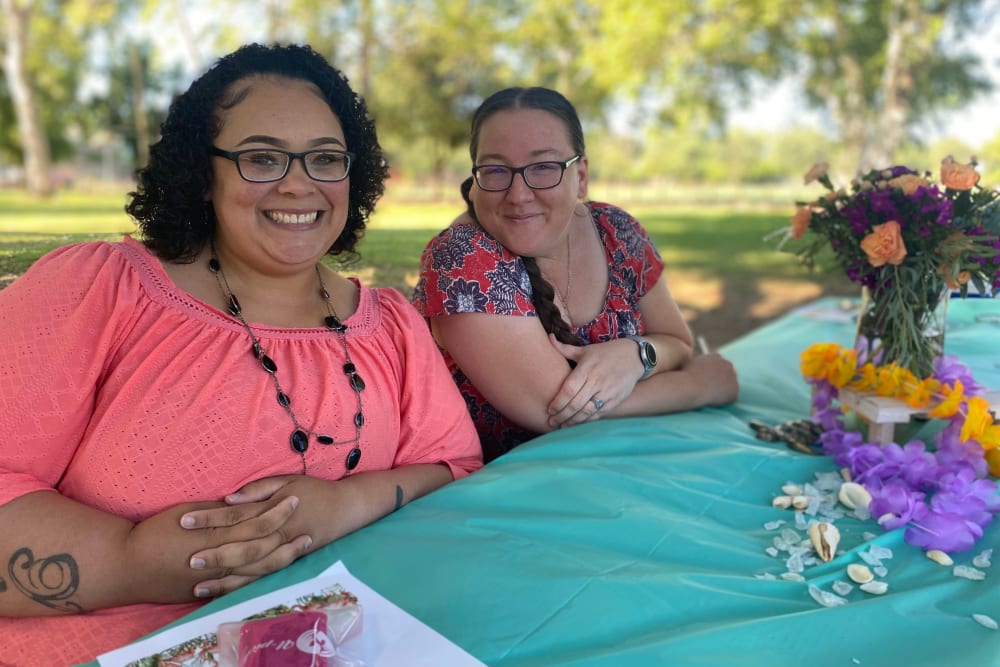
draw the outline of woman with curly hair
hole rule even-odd
[[[3,664],[60,665],[84,662],[172,621],[207,600],[251,582],[481,466],[481,454],[473,426],[425,324],[403,295],[394,290],[366,288],[321,263],[324,255],[352,255],[384,186],[387,169],[367,107],[340,73],[309,47],[248,45],[221,59],[174,101],[127,208],[138,224],[141,240],[76,244],[51,252],[0,294],[0,323],[6,335],[0,354],[0,629]]]
[[[423,255],[414,304],[427,318],[477,426],[487,462],[540,433],[602,418],[658,414],[732,402],[737,397],[738,383],[732,364],[715,353],[692,357],[693,337],[668,289],[658,251],[639,222],[614,205],[586,200],[589,166],[581,124],[572,103],[555,90],[538,87],[499,90],[484,101],[473,115],[470,145],[472,176],[461,185],[468,211],[428,243]]]

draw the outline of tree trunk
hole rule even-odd
[[[22,146],[27,192],[40,197],[46,197],[52,195],[53,187],[50,172],[50,146],[42,124],[38,103],[27,72],[26,58],[31,14],[34,7],[34,0],[0,0],[5,30],[6,49],[3,66],[9,91],[12,99]]]
[[[128,47],[130,73],[132,88],[132,108],[136,135],[135,144],[135,168],[137,169],[147,166],[149,159],[149,126],[144,91],[144,69],[140,52],[136,42],[130,41]]]

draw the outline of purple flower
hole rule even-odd
[[[886,458],[892,457],[894,462],[898,467],[902,479],[913,488],[927,491],[935,488],[935,481],[939,475],[940,469],[937,459],[932,453],[926,451],[926,445],[918,440],[913,440],[901,448],[894,444],[886,446]]]
[[[873,500],[869,505],[869,510],[872,516],[876,518],[885,530],[892,530],[903,526],[911,521],[921,520],[928,512],[928,506],[924,503],[925,493],[914,490],[901,481],[897,480],[882,484],[871,484],[865,486],[872,495]]]
[[[960,380],[963,384],[965,395],[970,396],[982,396],[985,392],[984,387],[975,381],[969,368],[960,362],[956,355],[942,355],[934,359],[933,363],[934,377],[944,384],[954,386],[956,380]]]
[[[997,493],[997,484],[991,480],[977,478],[972,468],[963,468],[957,472],[944,475],[939,481],[937,493],[932,497],[930,505],[934,511],[957,514],[984,527],[990,523],[993,514],[1000,511],[1000,497]]]
[[[839,465],[847,465],[841,462],[840,457],[854,448],[859,446],[863,443],[861,434],[853,431],[845,431],[838,429],[824,431],[820,436],[819,440],[822,445],[823,452],[828,455],[834,457]]]
[[[824,409],[830,407],[835,399],[838,397],[838,389],[828,381],[820,379],[821,380],[812,380],[808,383],[813,386],[812,407],[816,409]]]
[[[910,544],[927,550],[932,549],[938,549],[949,553],[962,552],[971,549],[982,535],[983,529],[976,523],[965,519],[960,515],[948,512],[928,511],[924,516],[914,522],[904,533],[904,539]]]
[[[881,445],[871,443],[867,443],[850,448],[836,457],[836,462],[840,465],[850,468],[853,478],[863,484],[863,480],[866,472],[885,462]]]

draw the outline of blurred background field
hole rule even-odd
[[[45,251],[76,240],[118,236],[133,229],[123,210],[132,175],[145,161],[172,98],[220,56],[249,41],[309,43],[343,71],[370,106],[393,174],[353,268],[368,283],[411,290],[424,243],[462,207],[456,186],[469,171],[468,128],[471,113],[487,94],[509,85],[543,85],[559,89],[575,103],[585,125],[592,197],[617,204],[640,218],[662,250],[672,290],[697,331],[717,346],[819,294],[854,294],[859,290],[833,274],[806,272],[764,237],[787,224],[798,200],[816,198],[822,189],[802,184],[802,175],[815,161],[829,162],[835,183],[844,184],[863,169],[901,164],[933,173],[948,154],[965,163],[975,156],[984,183],[1000,183],[999,0],[575,0],[214,0],[0,0],[0,286],[9,283]]]

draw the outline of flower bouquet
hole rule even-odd
[[[932,373],[934,359],[943,353],[944,317],[942,310],[954,289],[964,298],[972,287],[977,294],[990,295],[1000,291],[1000,192],[981,187],[974,162],[962,165],[949,157],[941,162],[940,182],[933,181],[929,172],[921,173],[904,166],[871,171],[852,181],[848,189],[834,187],[824,162],[813,166],[804,178],[805,185],[817,181],[828,191],[814,201],[799,202],[782,245],[787,241],[802,263],[811,268],[820,264],[823,255],[830,255],[850,280],[862,285],[864,297],[857,336],[870,348],[872,355],[900,365],[922,378]]]

